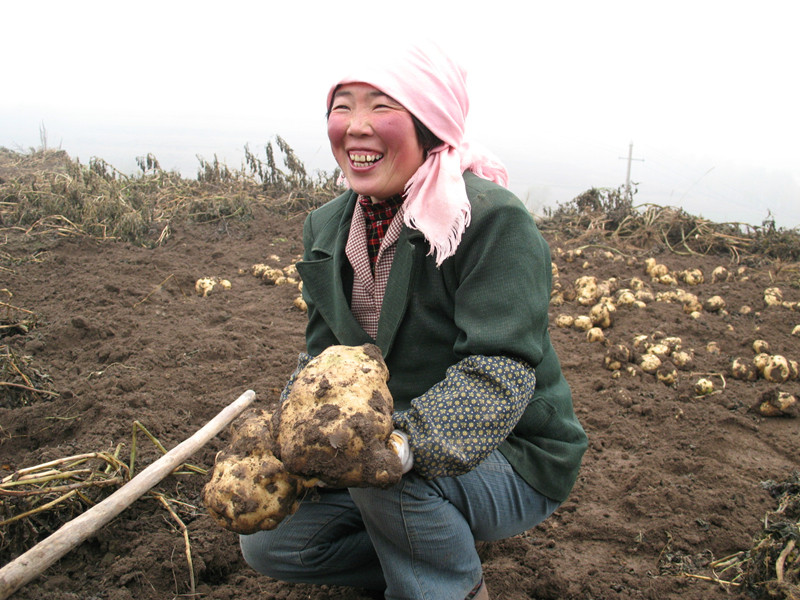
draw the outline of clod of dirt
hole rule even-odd
[[[731,367],[731,375],[736,379],[746,381],[755,381],[758,377],[758,369],[753,361],[738,357],[733,360]]]
[[[392,419],[393,401],[387,386],[389,373],[378,348],[370,343],[359,347],[332,346],[313,359],[297,377],[289,397],[275,416],[277,436],[281,458],[289,471],[309,477],[317,477],[328,485],[338,487],[363,486],[387,487],[399,481],[402,474],[400,463],[395,453],[386,445],[393,428]]]
[[[604,365],[606,369],[614,371],[622,369],[632,358],[632,351],[627,345],[619,343],[612,346],[608,349],[604,358]]]
[[[676,385],[678,375],[675,367],[671,362],[667,360],[660,365],[656,372],[657,379],[666,385]]]

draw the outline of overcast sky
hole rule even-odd
[[[325,133],[324,100],[327,88],[346,67],[385,44],[401,44],[408,36],[435,38],[467,67],[471,102],[467,134],[494,150],[508,165],[512,189],[535,211],[567,201],[590,187],[617,187],[625,183],[629,147],[632,142],[631,180],[639,185],[635,202],[683,207],[688,213],[719,221],[740,221],[758,225],[771,212],[780,227],[800,227],[800,108],[798,6],[795,0],[735,2],[713,0],[525,2],[510,0],[444,2],[409,0],[399,2],[243,1],[24,1],[4,5],[2,90],[0,94],[0,145],[17,150],[40,146],[43,127],[49,147],[60,147],[85,162],[97,155],[128,174],[136,170],[135,158],[152,151],[164,167],[194,177],[200,155],[240,166],[245,144],[257,153],[277,134],[284,138],[311,170],[334,168]]]

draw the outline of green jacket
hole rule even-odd
[[[533,397],[513,431],[499,448],[517,472],[542,494],[563,502],[575,481],[588,440],[573,411],[571,393],[549,338],[548,311],[552,279],[550,252],[533,219],[519,200],[505,189],[468,172],[464,176],[471,207],[471,220],[454,255],[437,267],[422,233],[406,226],[401,233],[384,297],[376,340],[366,334],[349,309],[353,272],[344,251],[357,194],[349,191],[309,214],[304,229],[305,256],[297,266],[303,281],[303,293],[309,308],[306,337],[308,354],[315,356],[330,345],[373,343],[380,347],[390,373],[389,387],[397,411],[409,408],[410,402],[444,379],[447,368],[472,355],[505,356],[527,363],[535,369],[536,385]]]

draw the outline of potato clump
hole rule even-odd
[[[393,401],[387,386],[389,373],[378,348],[371,344],[356,347],[332,346],[313,359],[298,376],[287,400],[276,414],[277,436],[283,462],[290,472],[318,478],[328,486],[337,487],[366,486],[387,487],[399,481],[402,475],[400,463],[395,453],[387,447],[387,441],[393,429],[392,419]]]
[[[295,476],[287,472],[283,464],[275,455],[276,450],[270,413],[262,410],[250,412],[240,428],[235,430],[230,446],[217,454],[211,479],[204,488],[204,503],[210,515],[224,528],[242,534],[250,534],[260,530],[274,529],[282,519],[296,511],[298,506],[298,497],[304,488],[315,485],[317,481]]]
[[[252,412],[235,431],[230,446],[217,455],[213,473],[204,490],[204,502],[211,516],[224,528],[244,534],[277,527],[281,520],[297,510],[304,489],[322,484],[332,487],[389,487],[402,478],[402,466],[396,454],[387,444],[393,429],[392,417],[393,401],[386,384],[389,374],[378,347],[368,344],[360,347],[332,346],[310,361],[297,377],[287,400],[273,414],[263,410]]]

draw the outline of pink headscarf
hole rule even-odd
[[[469,103],[465,82],[466,72],[435,44],[413,46],[394,58],[358,68],[337,82],[328,92],[327,107],[337,87],[347,83],[367,83],[387,94],[399,102],[444,143],[430,150],[425,161],[405,185],[404,218],[407,225],[422,232],[430,245],[438,267],[448,257],[454,254],[464,231],[470,222],[470,205],[462,175],[466,169],[503,186],[508,187],[508,175],[502,163],[487,151],[465,141],[464,132]]]

